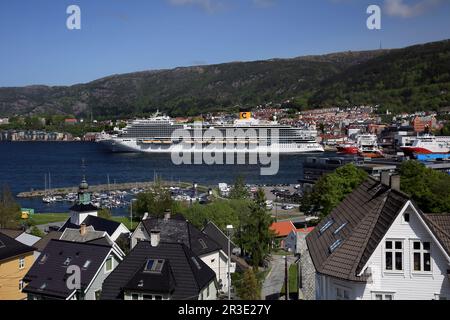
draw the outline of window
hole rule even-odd
[[[207,249],[208,247],[203,239],[198,239],[199,242],[202,248],[203,249]]]
[[[414,241],[413,244],[413,271],[418,272],[430,272],[431,270],[431,265],[430,242],[426,242]]]
[[[113,267],[113,261],[112,257],[110,257],[106,260],[105,267],[106,272],[108,272],[112,271]]]
[[[143,295],[143,300],[153,300],[153,296],[152,295],[144,294]]]
[[[340,287],[336,287],[336,300],[350,300],[350,290],[346,288]]]
[[[165,260],[159,259],[148,259],[146,263],[145,270],[143,271],[150,272],[161,272],[165,262]]]
[[[19,258],[19,269],[24,269],[25,267],[25,261],[24,257],[20,257],[22,258]]]
[[[22,291],[24,287],[24,282],[25,281],[21,280],[19,282],[19,291]]]
[[[156,295],[154,296],[155,300],[163,300],[163,297],[158,295]]]
[[[329,248],[329,252],[332,253],[341,245],[342,241],[342,240],[339,239],[335,241]]]
[[[327,221],[319,230],[320,234],[322,234],[334,223],[334,219],[331,219]]]
[[[409,223],[410,221],[410,214],[408,213],[404,213],[403,218],[404,222]]]
[[[48,254],[44,254],[41,258],[39,262],[40,264],[44,264],[46,262],[48,258]]]
[[[393,300],[394,296],[393,293],[378,292],[374,292],[373,295],[373,300]]]
[[[349,223],[347,222],[344,223],[334,231],[334,235],[337,235],[344,227],[345,229],[345,226]]]
[[[86,269],[87,269],[91,263],[91,260],[88,260],[84,263],[83,268]]]
[[[139,300],[139,294],[131,294],[131,299],[134,300]]]
[[[101,289],[96,291],[95,292],[95,300],[100,300],[100,295],[101,297],[102,290]]]
[[[389,240],[385,242],[385,270],[390,271],[403,271],[403,242],[401,241],[395,241]]]

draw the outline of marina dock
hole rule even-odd
[[[154,182],[131,182],[127,183],[123,183],[95,185],[90,185],[89,188],[90,192],[97,193],[102,193],[120,190],[142,189],[145,190],[149,189],[153,186]],[[30,198],[43,197],[49,194],[56,196],[63,196],[70,193],[74,193],[78,192],[78,186],[71,187],[57,188],[52,189],[42,190],[32,190],[28,192],[22,192],[16,195],[19,198]],[[180,182],[169,182],[165,181],[161,183],[165,186],[171,186],[185,188],[193,185],[192,183]],[[197,187],[201,190],[203,188],[200,186]]]

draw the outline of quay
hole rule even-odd
[[[153,186],[154,182],[134,182],[122,183],[95,185],[90,185],[89,188],[90,192],[95,193],[102,193],[115,191],[120,190],[124,190],[141,189],[145,190],[149,189]],[[71,187],[67,187],[42,190],[32,190],[28,192],[22,192],[16,195],[19,198],[28,198],[43,197],[49,194],[56,196],[63,196],[70,193],[76,193],[78,190],[78,186]],[[172,182],[162,181],[162,186],[170,186],[183,188],[192,187],[193,185],[192,183],[180,182]],[[207,187],[201,186],[196,186],[200,191],[204,190],[208,190]]]

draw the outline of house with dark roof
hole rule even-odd
[[[188,247],[182,242],[162,242],[159,230],[153,230],[151,236],[151,241],[140,241],[104,282],[101,296],[101,300],[213,300],[217,298],[218,287],[215,272],[210,268]]]
[[[96,300],[100,297],[103,281],[118,265],[122,258],[115,253],[112,245],[107,243],[81,242],[76,242],[51,239],[46,246],[39,257],[25,276],[23,280],[27,284],[22,291],[28,295],[28,300]]]
[[[173,216],[167,211],[164,218],[156,218],[150,217],[143,220],[132,234],[131,239],[132,247],[134,247],[141,241],[150,241],[152,230],[160,230],[161,241],[165,243],[182,243],[187,247],[199,258],[215,272],[219,286],[222,291],[226,291],[228,286],[228,250],[223,250],[223,244],[218,243],[205,233],[201,231],[180,215]],[[234,273],[236,268],[236,263],[230,261],[230,273]]]
[[[82,224],[93,227],[97,231],[106,231],[113,241],[115,241],[123,234],[129,234],[130,232],[126,226],[121,223],[99,217],[98,216],[98,208],[91,203],[91,195],[89,191],[89,186],[84,178],[79,187],[77,202],[70,208],[70,217],[58,231],[64,232],[66,228],[75,229],[80,229]]]
[[[381,182],[370,177],[366,180],[340,203],[306,238],[306,245],[301,254],[302,277],[303,281],[301,285],[304,299],[337,300],[411,300],[450,299],[450,247],[449,216],[425,215],[408,196],[400,191],[400,180],[398,176],[390,177],[387,173],[381,175]]]
[[[22,289],[24,284],[22,279],[34,263],[34,257],[33,255],[35,248],[24,244],[0,232],[0,300],[22,300],[26,298],[26,294],[22,293]]]
[[[79,229],[66,228],[62,234],[59,239],[61,240],[75,242],[98,243],[103,243],[107,245],[111,245],[116,254],[121,257],[123,257],[126,255],[116,242],[114,242],[106,231],[99,231],[95,230],[93,226],[87,226],[83,223]]]

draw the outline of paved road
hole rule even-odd
[[[262,300],[278,300],[280,297],[280,293],[282,289],[284,283],[285,275],[285,264],[283,256],[273,255],[271,259],[270,265],[271,269],[265,280],[263,284],[262,291]],[[288,267],[295,262],[296,258],[293,256],[288,256]]]

